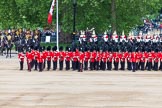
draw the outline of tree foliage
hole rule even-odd
[[[110,29],[110,27],[112,27],[112,31],[116,30],[121,33],[124,29],[127,32],[134,27],[143,23],[141,19],[147,15],[157,14],[159,9],[161,8],[162,0],[107,0],[77,0],[76,21],[76,29],[77,31],[81,30],[85,30],[87,27],[90,28],[94,27],[97,32],[101,33],[106,30]],[[48,13],[52,0],[1,0],[0,5],[0,24],[1,28],[19,27],[32,28],[50,26],[50,25],[47,24],[47,17]],[[72,33],[73,23],[73,0],[58,0],[59,2],[59,22],[61,29],[63,32]],[[56,15],[56,10],[55,8],[53,19],[53,24],[52,26],[54,26],[56,22],[55,13]]]

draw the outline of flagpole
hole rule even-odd
[[[58,41],[59,34],[58,21],[58,0],[56,0],[56,9],[57,7],[56,17],[57,21],[55,22],[57,22],[56,27],[57,31],[56,29],[57,34],[56,41],[57,45],[57,49],[59,52],[59,39]]]

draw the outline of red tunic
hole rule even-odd
[[[25,56],[24,55],[22,52],[18,54],[19,61],[24,61]]]
[[[47,51],[43,51],[44,62],[46,59],[46,57]]]
[[[98,52],[97,51],[96,57],[96,61],[99,61],[97,62],[101,61],[102,53]]]
[[[154,62],[156,62],[156,64],[159,60],[159,54],[158,53],[154,53],[153,58],[154,58]]]
[[[105,62],[107,61],[107,56],[105,52],[103,52],[102,55],[102,61]]]
[[[141,57],[142,57],[142,53],[141,52],[137,52],[136,54],[137,58],[137,62],[139,62]]]
[[[57,61],[58,59],[59,53],[57,51],[53,51],[55,52],[52,52],[52,59],[53,61]]]
[[[39,52],[40,51],[36,51],[32,52],[34,53],[34,60],[37,60]]]
[[[113,54],[113,58],[115,62],[119,62],[119,56],[118,52],[114,52]]]
[[[131,55],[131,60],[132,62],[136,62],[137,60],[137,54],[134,52],[132,52]]]
[[[95,62],[96,54],[96,52],[92,52],[91,51],[90,62]]]
[[[79,53],[77,52],[73,52],[73,56],[72,57],[74,62],[78,61],[78,59]]]
[[[34,57],[32,53],[30,52],[29,51],[26,55],[27,57],[27,61],[30,63],[33,59]]]
[[[86,61],[87,62],[90,58],[90,52],[84,52],[84,61]]]
[[[127,57],[127,61],[130,62],[132,62],[131,55],[131,53],[128,53]]]
[[[141,53],[140,60],[141,62],[145,62],[146,60],[146,53]]]
[[[120,53],[119,55],[120,61],[125,62],[126,57],[126,53],[122,52],[124,53]]]
[[[162,60],[162,52],[160,52],[159,51],[158,56],[161,62]]]
[[[31,53],[33,58],[31,59],[34,60],[35,54],[35,50],[32,50]]]
[[[84,53],[81,52],[79,55],[79,62],[82,63],[83,63],[84,59]]]
[[[66,61],[70,61],[71,59],[71,57],[69,56],[71,56],[69,52],[65,52],[65,59]]]
[[[47,61],[51,61],[52,57],[52,52],[51,51],[47,51],[46,53],[46,57]]]
[[[38,62],[39,63],[43,63],[44,62],[44,58],[45,58],[42,52],[41,51],[38,55],[37,63]]]
[[[147,55],[148,62],[152,62],[153,58],[152,52],[151,54],[150,51]]]
[[[107,54],[107,60],[108,62],[112,62],[113,56],[113,54],[111,52]]]
[[[62,51],[60,52],[59,53],[59,59],[60,61],[64,61],[65,55],[66,54]]]

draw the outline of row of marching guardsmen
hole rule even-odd
[[[125,69],[126,65],[128,70],[132,70],[134,72],[137,70],[149,70],[147,71],[156,70],[154,71],[162,70],[162,52],[157,50],[155,51],[147,50],[149,51],[137,51],[133,50],[129,51],[120,51],[116,50],[112,51],[110,48],[110,50],[106,50],[92,49],[94,50],[87,49],[83,51],[82,48],[78,49],[77,48],[73,51],[70,50],[70,48],[66,48],[66,51],[63,51],[63,47],[60,47],[59,51],[57,51],[57,47],[56,46],[52,48],[52,52],[50,47],[47,48],[47,50],[43,50],[42,47],[33,49],[29,49],[25,55],[21,49],[20,48],[18,56],[20,63],[20,70],[23,70],[23,68],[25,57],[27,62],[28,71],[31,71],[33,67],[35,71],[36,70],[39,70],[40,72],[44,70],[47,63],[47,70],[50,70],[52,65],[51,65],[53,62],[53,70],[57,70],[58,69],[58,65],[57,65],[59,62],[59,70],[63,70],[64,66],[64,61],[66,66],[66,70],[70,70],[71,68],[70,66],[72,65],[72,69],[81,72],[84,70],[89,70],[89,66],[91,71],[92,70],[112,70],[112,68],[115,70],[125,70],[126,68]]]

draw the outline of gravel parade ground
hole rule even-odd
[[[15,54],[15,57],[7,58],[0,56],[0,108],[161,108],[162,104],[162,72],[160,71],[155,72],[141,71],[134,72],[128,71],[86,71],[82,72],[70,71],[47,71],[39,72],[37,71],[27,72],[26,63],[23,71],[19,71],[19,62]]]

